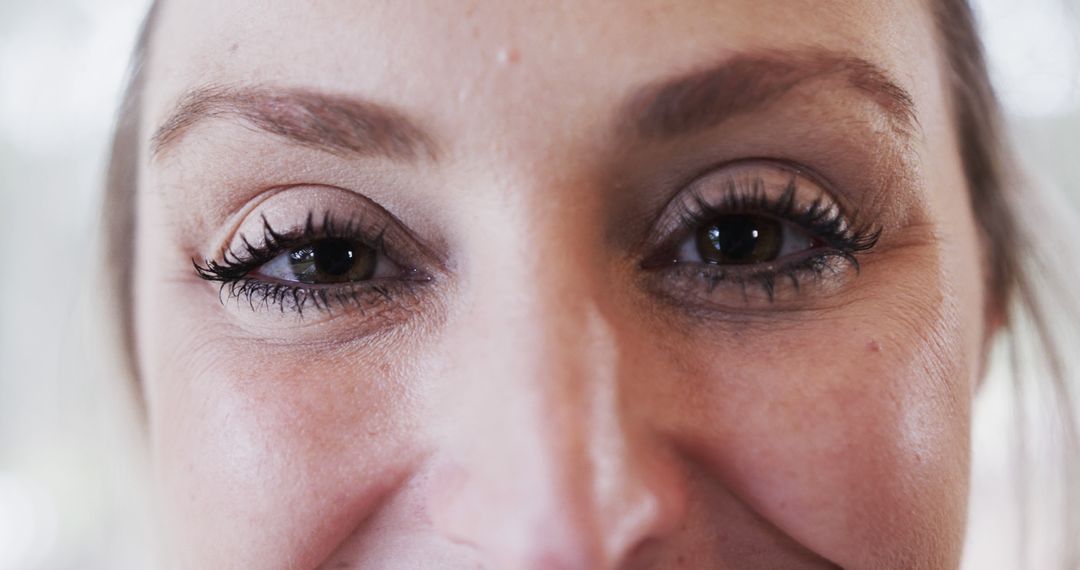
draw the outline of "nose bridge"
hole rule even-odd
[[[620,362],[626,334],[607,313],[601,263],[564,236],[533,232],[542,237],[547,258],[525,255],[503,257],[492,277],[476,284],[474,300],[455,331],[450,383],[461,389],[454,396],[457,411],[446,427],[431,505],[433,520],[450,538],[472,544],[505,568],[603,568],[619,558],[643,536],[669,524],[679,502],[669,485],[674,477],[656,472],[657,462],[641,461],[643,433],[628,421],[620,397],[620,383],[633,380]]]
[[[470,267],[468,303],[454,329],[458,341],[467,344],[462,352],[483,357],[462,364],[459,370],[477,380],[503,378],[507,386],[527,385],[530,392],[563,402],[559,409],[566,410],[571,403],[581,404],[592,389],[614,382],[619,364],[619,339],[604,306],[609,280],[605,273],[604,252],[597,250],[600,240],[593,230],[598,223],[580,215],[566,215],[548,208],[527,203],[517,208],[506,208],[500,220],[487,220],[485,234],[477,240],[472,257],[479,260]]]
[[[588,461],[596,440],[605,431],[619,431],[620,332],[605,313],[605,284],[600,253],[592,251],[593,238],[582,236],[575,223],[564,218],[543,215],[520,221],[517,227],[532,239],[494,244],[501,252],[491,256],[497,266],[490,279],[473,279],[477,293],[463,328],[471,333],[467,342],[478,344],[486,357],[460,366],[461,373],[470,377],[467,381],[500,394],[506,419],[494,412],[491,418],[507,427],[509,435],[531,440],[527,448],[548,456],[543,462],[576,480],[589,481],[592,462]]]

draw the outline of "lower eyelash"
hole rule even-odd
[[[749,270],[744,267],[726,267],[704,264],[678,264],[668,267],[669,275],[675,278],[688,278],[703,283],[706,294],[713,294],[717,288],[724,284],[731,284],[740,288],[744,301],[749,301],[748,287],[759,287],[765,294],[770,303],[774,301],[779,287],[789,284],[797,292],[802,288],[805,280],[809,279],[813,280],[823,278],[826,273],[837,273],[841,270],[838,264],[844,264],[853,268],[857,274],[860,270],[860,264],[853,254],[834,250],[828,250],[814,254],[810,254],[797,261],[778,266]]]
[[[271,310],[276,306],[279,311],[283,313],[287,310],[294,311],[302,317],[305,309],[312,308],[326,312],[331,312],[334,306],[358,309],[375,306],[377,302],[397,303],[401,287],[412,283],[408,281],[391,284],[369,282],[352,284],[345,286],[338,285],[331,287],[311,287],[279,283],[244,277],[234,280],[222,282],[219,292],[219,298],[224,305],[229,300],[235,300],[238,304],[245,302],[253,312],[258,309]]]
[[[249,276],[258,268],[291,248],[321,238],[339,238],[356,240],[386,254],[383,239],[385,228],[369,226],[356,219],[337,224],[328,212],[318,227],[313,222],[313,216],[309,213],[304,227],[284,235],[272,229],[264,216],[261,242],[255,246],[244,236],[239,237],[242,243],[241,251],[227,250],[223,252],[221,262],[208,259],[201,264],[193,259],[194,270],[201,279],[220,283],[219,299],[223,305],[234,300],[238,306],[246,305],[253,311],[257,309],[270,310],[276,307],[281,312],[292,311],[302,317],[305,310],[313,308],[328,313],[335,307],[355,309],[377,308],[381,311],[398,303],[412,285],[427,278],[409,268],[409,275],[402,278],[319,285],[275,281]]]

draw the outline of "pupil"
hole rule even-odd
[[[312,248],[316,272],[335,277],[347,274],[355,263],[355,255],[353,244],[345,240],[335,239],[330,239],[317,242]]]
[[[781,244],[781,229],[778,221],[760,216],[735,215],[721,217],[700,229],[697,238],[699,253],[706,262],[717,264],[748,264],[772,261],[778,256]]]
[[[299,282],[318,284],[353,282],[368,280],[373,277],[376,267],[377,255],[375,251],[352,240],[342,239],[322,239],[294,250],[288,255],[292,274]]]

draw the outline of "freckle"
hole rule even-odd
[[[881,346],[879,342],[875,340],[869,340],[866,345],[867,350],[874,353],[881,353]]]
[[[231,53],[235,53],[238,49],[239,45],[238,43],[233,43],[230,47],[228,51]]]
[[[520,52],[515,48],[504,48],[499,50],[497,54],[497,60],[500,64],[505,65],[509,63],[517,63],[520,59]]]

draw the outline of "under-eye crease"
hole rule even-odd
[[[340,223],[327,211],[318,223],[313,212],[309,213],[303,226],[280,232],[274,229],[266,218],[262,216],[261,235],[256,239],[240,234],[236,245],[223,251],[220,261],[209,259],[200,262],[193,260],[196,275],[205,280],[220,283],[219,297],[223,303],[228,299],[245,302],[252,310],[276,308],[283,312],[290,310],[302,314],[307,307],[328,311],[336,307],[364,309],[395,302],[408,288],[430,280],[429,275],[393,253],[386,240],[386,226],[366,224],[354,217]]]
[[[804,292],[804,280],[819,281],[842,277],[848,271],[858,274],[860,267],[859,256],[873,249],[881,237],[881,228],[870,223],[858,223],[815,180],[781,163],[756,162],[721,167],[691,184],[672,200],[654,232],[652,253],[641,263],[644,269],[661,277],[665,294],[702,300],[709,304],[728,305],[732,290],[744,301],[749,301],[753,290],[763,293],[765,301],[773,302],[781,291]]]

